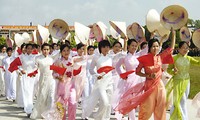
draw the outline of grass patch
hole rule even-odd
[[[190,68],[190,72],[189,70],[190,76],[190,91],[189,98],[192,99],[199,91],[200,93],[200,66],[195,65],[191,65]],[[200,57],[193,57],[196,59],[200,60]]]

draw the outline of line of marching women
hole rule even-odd
[[[18,107],[24,108],[24,112],[32,119],[61,120],[75,120],[77,106],[81,104],[82,112],[82,119],[86,119],[93,118],[97,120],[109,120],[111,114],[115,114],[116,120],[121,120],[124,115],[128,114],[129,120],[136,120],[135,110],[139,112],[138,120],[149,120],[153,113],[155,120],[165,120],[168,104],[170,92],[173,92],[173,102],[170,109],[171,116],[170,117],[171,120],[188,120],[186,105],[190,85],[188,72],[190,64],[200,64],[197,60],[187,55],[189,47],[187,42],[179,42],[179,54],[172,56],[175,40],[175,32],[172,28],[171,33],[171,45],[166,50],[161,50],[160,42],[156,39],[151,39],[146,42],[140,43],[134,39],[124,39],[123,44],[118,41],[114,42],[111,49],[111,43],[107,40],[103,40],[98,43],[98,49],[93,46],[88,46],[81,43],[77,44],[76,51],[72,51],[68,40],[58,47],[55,43],[51,45],[45,43],[41,45],[41,52],[34,46],[37,46],[30,43],[21,45],[21,47],[14,50],[10,47],[2,46],[1,59],[1,83],[6,82],[1,85],[1,96],[5,96],[7,100],[12,101],[17,103]],[[172,79],[166,84],[166,89],[161,79],[163,76],[162,64],[169,64],[167,69],[168,73],[172,75]],[[141,49],[139,50],[139,44]]]

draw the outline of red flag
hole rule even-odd
[[[18,47],[17,51],[20,56],[22,53],[22,51],[20,47]]]
[[[32,72],[27,75],[27,76],[31,77],[36,75],[38,72],[38,70],[36,70]]]
[[[61,67],[53,65],[51,65],[50,68],[50,70],[52,70],[60,75],[64,75],[64,74],[66,70],[66,68]]]
[[[13,62],[12,61],[8,70],[12,73],[13,71],[18,70],[18,66],[21,66],[22,65],[21,61],[19,57],[17,57]]]
[[[32,54],[38,54],[38,53],[37,49],[36,49],[32,51]]]
[[[132,70],[131,70],[124,73],[121,73],[120,76],[122,79],[126,79],[128,75],[136,71]]]
[[[107,73],[114,69],[112,66],[106,66],[99,68],[97,71],[99,74],[103,72]]]
[[[74,68],[73,72],[73,76],[75,76],[79,74],[81,72],[82,66],[80,66],[76,71]]]

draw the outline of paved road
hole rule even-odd
[[[15,103],[8,101],[1,97],[0,100],[0,120],[31,120],[29,119],[28,119],[25,113],[24,113],[22,108],[17,108],[17,107],[16,103]],[[195,117],[196,113],[196,109],[191,106],[191,100],[189,100],[187,101],[187,105],[189,116],[189,120],[200,120],[200,119],[199,119]],[[75,119],[80,120],[81,120],[81,109],[79,106],[77,109],[77,118]],[[167,120],[169,119],[169,113],[167,113]],[[113,115],[112,117],[111,115],[111,120],[115,120]],[[127,117],[126,117],[122,120],[127,120]],[[94,120],[91,118],[89,118],[89,120]],[[150,119],[153,120],[153,117]]]

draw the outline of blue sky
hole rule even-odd
[[[47,26],[53,19],[60,18],[66,21],[69,25],[73,25],[75,21],[87,25],[100,21],[104,22],[107,26],[109,20],[118,21],[124,21],[128,25],[134,22],[137,22],[142,25],[145,25],[145,17],[147,13],[151,8],[156,9],[160,13],[166,7],[173,4],[177,4],[181,5],[187,9],[190,18],[195,20],[200,18],[200,0],[0,0],[0,25],[29,25],[30,21],[35,25],[39,24],[44,25],[46,22]]]

